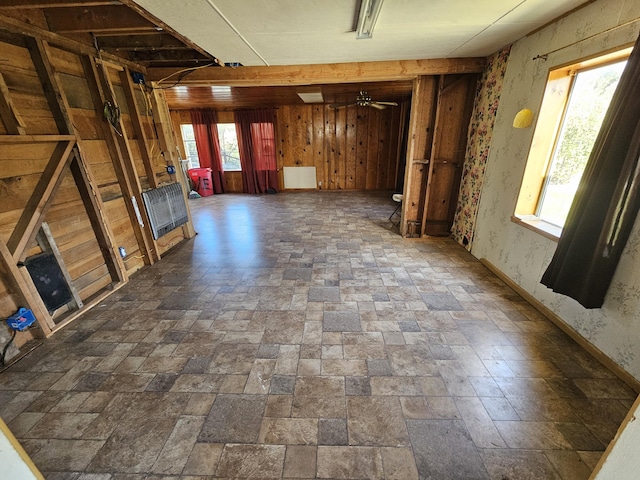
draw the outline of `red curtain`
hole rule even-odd
[[[553,259],[540,281],[557,292],[575,299],[586,308],[597,308],[601,307],[632,228],[640,210],[640,114],[640,36],[622,75],[595,143],[570,210]]]
[[[241,110],[235,112],[235,116],[239,150],[242,169],[243,184],[245,193],[266,193],[269,189],[276,190],[278,185],[278,177],[276,163],[275,136],[275,110]]]
[[[217,126],[217,115],[215,111],[211,110],[191,110],[191,117],[199,160],[201,168],[212,168],[212,178],[213,190],[215,194],[224,193],[224,185],[225,185]]]

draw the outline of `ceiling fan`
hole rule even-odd
[[[380,101],[375,101],[371,98],[365,90],[361,90],[357,96],[355,102],[347,103],[342,103],[330,104],[330,108],[338,108],[346,106],[355,105],[363,107],[372,107],[380,110],[384,109],[388,106],[398,106],[398,103],[394,102]]]

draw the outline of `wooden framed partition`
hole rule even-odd
[[[453,222],[465,153],[468,131],[478,76],[477,74],[452,74],[435,76],[420,76],[414,81],[409,139],[407,149],[407,165],[405,171],[404,197],[400,229],[402,236],[417,237],[425,235],[448,236]]]
[[[175,149],[166,138],[171,135],[170,125],[164,129],[159,113],[163,98],[133,83],[131,69],[144,72],[144,68],[110,57],[107,62],[99,52],[35,26],[19,27],[13,18],[0,22],[0,56],[8,61],[0,63],[0,225],[0,291],[5,293],[0,301],[0,315],[8,316],[22,306],[34,311],[42,335],[49,336],[127,282],[130,275],[143,266],[153,264],[172,246],[195,233],[189,224],[156,241],[152,235],[141,195],[144,190],[185,179],[180,175],[169,175],[167,166],[177,163]],[[72,293],[72,300],[65,308],[48,311],[24,263],[26,259],[46,251],[54,256]],[[118,117],[111,123],[104,119],[105,102],[117,107]],[[129,254],[122,259],[118,247],[124,247]]]

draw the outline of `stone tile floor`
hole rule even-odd
[[[244,478],[411,479],[586,479],[636,397],[632,391],[484,268],[478,261],[447,237],[403,241],[387,220],[395,205],[388,194],[313,192],[260,196],[222,195],[191,202],[198,236],[174,248],[161,262],[134,275],[130,283],[0,375],[0,414],[48,479],[106,480]]]

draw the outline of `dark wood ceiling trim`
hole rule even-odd
[[[193,50],[187,46],[180,40],[166,33],[155,32],[150,34],[139,34],[106,36],[101,34],[97,35],[98,39],[98,44],[101,49],[112,50],[132,51],[167,50],[182,50],[180,49]]]
[[[203,64],[210,62],[210,58],[192,50],[160,50],[156,51],[148,50],[146,51],[137,51],[131,52],[131,60],[141,62],[184,62],[188,61],[193,62],[199,62]]]
[[[15,34],[31,37],[39,38],[47,41],[52,45],[74,52],[92,56],[100,55],[96,49],[88,45],[35,26],[25,23],[10,17],[0,15],[0,28]],[[104,59],[120,65],[126,66],[135,71],[147,72],[144,66],[105,52],[101,52]]]
[[[97,6],[89,8],[83,7],[75,7],[46,9],[45,13],[50,29],[54,32],[65,33],[115,31],[120,32],[134,31],[139,32],[147,30],[156,31],[158,27],[124,5],[112,5],[108,6]]]
[[[485,64],[485,58],[467,58],[388,61],[333,64],[301,65],[259,67],[219,68],[203,68],[196,70],[181,78],[180,85],[199,85],[260,86],[328,84],[370,82],[411,79],[423,75],[455,74],[464,73],[478,73],[483,71]],[[156,81],[167,78],[167,82],[175,81],[179,68],[149,68],[147,75],[148,81]]]
[[[74,1],[66,0],[2,0],[1,7],[9,9],[23,9],[46,8],[73,7],[87,7],[94,6],[117,5],[122,3],[118,0],[78,0]]]

